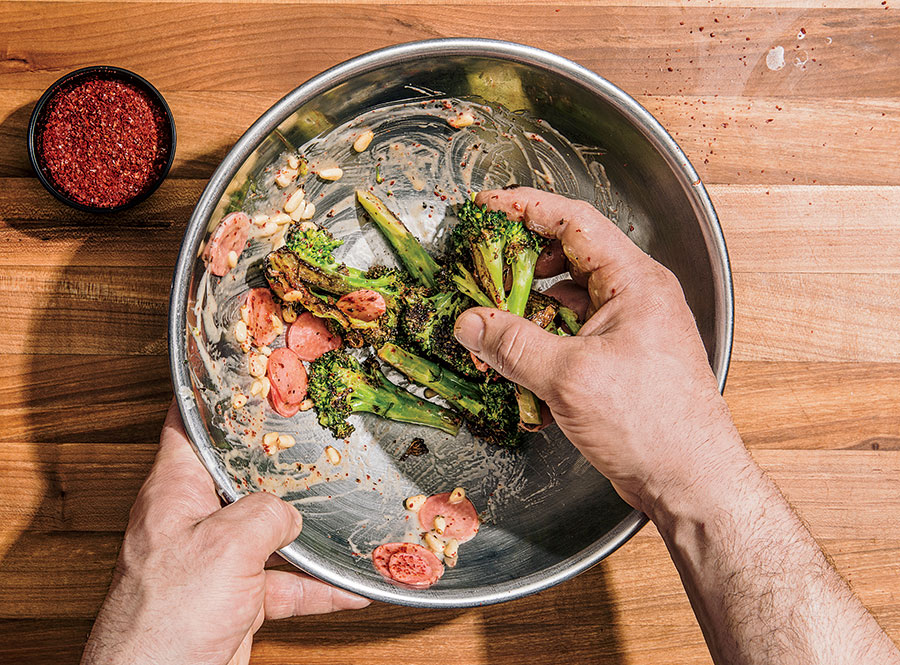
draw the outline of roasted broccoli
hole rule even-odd
[[[484,374],[475,367],[470,354],[456,339],[454,333],[455,322],[460,313],[468,306],[465,297],[454,289],[429,295],[412,292],[404,299],[398,327],[401,333],[397,341],[402,344],[408,343],[421,353],[445,363],[456,371],[467,376],[485,378]]]
[[[493,306],[502,309],[507,309],[507,300],[504,286],[505,258],[505,250],[508,238],[510,222],[504,213],[477,206],[472,200],[466,200],[460,207],[457,213],[458,221],[450,236],[450,251],[458,266],[464,282],[468,284],[468,277],[464,274],[470,265],[481,291],[485,294]]]
[[[296,226],[289,231],[285,247],[268,254],[265,263],[265,275],[274,293],[286,302],[298,304],[318,317],[334,321],[342,331],[354,331],[345,339],[351,347],[366,344],[378,345],[392,338],[397,325],[400,299],[408,292],[407,278],[402,272],[378,265],[365,272],[345,265],[335,259],[332,252],[343,243],[323,229]],[[387,308],[386,313],[374,321],[361,321],[349,317],[338,308],[335,298],[360,289],[370,289],[379,293],[384,297]]]
[[[395,250],[406,269],[418,282],[427,287],[432,288],[436,286],[435,277],[440,267],[434,259],[421,245],[405,226],[402,221],[397,218],[377,196],[365,190],[356,190],[357,199]]]
[[[316,409],[319,423],[330,430],[338,438],[348,437],[355,429],[346,420],[351,413],[369,412],[391,420],[436,428],[453,435],[457,434],[460,426],[459,418],[451,411],[414,395],[391,383],[377,367],[363,365],[344,350],[333,350],[310,363],[309,373],[308,394]]]
[[[486,206],[478,206],[471,200],[466,200],[457,211],[459,222],[451,233],[450,249],[457,266],[454,283],[482,306],[486,304],[478,298],[477,287],[481,289],[493,306],[523,317],[530,296],[536,262],[545,242],[543,238],[525,228],[522,222],[511,220],[502,212],[489,210]],[[516,392],[522,422],[528,425],[541,424],[540,406],[536,397],[527,389],[519,387]],[[508,295],[505,288],[507,265],[511,274],[511,287]],[[468,273],[466,265],[472,265],[474,275]]]
[[[485,382],[473,382],[438,364],[415,355],[395,344],[387,343],[378,350],[378,356],[413,381],[432,390],[462,411],[471,433],[499,445],[515,447],[521,443],[522,433],[519,427],[519,413],[516,402],[514,384],[504,379]]]
[[[360,289],[370,289],[382,294],[387,300],[401,295],[406,286],[406,276],[396,270],[378,267],[365,272],[356,268],[349,267],[334,258],[333,253],[344,241],[334,239],[325,229],[293,226],[288,233],[284,247],[268,255],[266,261],[266,274],[274,291],[280,296],[279,290],[284,290],[285,283],[301,282],[308,287],[313,287],[338,296]]]

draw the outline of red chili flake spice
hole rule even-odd
[[[39,156],[46,173],[59,190],[77,202],[90,207],[113,208],[125,204],[141,194],[157,180],[169,157],[170,137],[165,116],[158,104],[146,91],[128,82],[98,78],[81,79],[58,92],[48,103],[43,115],[38,145]]]

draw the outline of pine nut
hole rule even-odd
[[[242,344],[247,341],[248,337],[248,331],[246,323],[242,320],[239,320],[234,327],[234,336],[237,342]]]
[[[299,158],[295,155],[289,155],[287,159],[287,163],[290,169],[294,170],[298,169],[300,162]]]
[[[374,132],[370,129],[365,129],[356,139],[353,144],[353,149],[358,153],[365,151],[369,146],[374,137]]]
[[[263,436],[263,445],[269,448],[276,446],[280,435],[276,432],[269,432]]]
[[[295,440],[293,436],[285,434],[278,435],[278,449],[287,449],[293,447],[295,444]]]
[[[296,320],[297,316],[296,312],[293,307],[287,306],[282,308],[282,316],[283,320],[287,323],[292,323]]]
[[[272,243],[272,251],[276,251],[282,247],[285,246],[286,242],[285,238],[286,232],[286,227],[281,227],[281,231],[272,237],[271,241]]]
[[[336,181],[340,179],[343,175],[343,170],[338,167],[327,167],[318,171],[318,175],[322,180]]]
[[[247,396],[240,392],[237,392],[232,395],[232,407],[236,409],[241,408],[247,404],[248,398]]]
[[[315,204],[311,202],[307,202],[304,207],[302,215],[299,216],[299,220],[308,220],[312,218],[315,214],[316,208]]]
[[[286,291],[281,297],[284,302],[294,302],[302,299],[304,296],[303,292],[298,290],[292,290],[290,291]]]
[[[263,355],[267,357],[271,355],[272,351],[271,347],[265,346],[261,346],[263,347],[259,347],[259,352]]]
[[[341,455],[338,450],[331,446],[327,446],[325,449],[325,454],[327,459],[331,464],[336,465],[340,464],[341,460]]]
[[[453,127],[459,129],[472,125],[475,121],[474,115],[468,111],[463,111],[456,116],[447,120],[448,124]]]
[[[283,323],[281,319],[278,315],[274,313],[270,315],[270,320],[272,324],[272,327],[276,335],[280,335],[284,331],[284,327]]]
[[[283,212],[279,212],[274,215],[270,218],[270,222],[274,222],[276,225],[281,226],[287,224],[291,221],[291,217]]]
[[[253,224],[259,227],[263,227],[269,220],[269,218],[266,214],[259,213],[254,215],[252,219]]]
[[[307,398],[302,401],[299,406],[299,411],[304,412],[302,411],[307,411],[313,408],[314,404],[311,399]]]
[[[248,304],[246,304],[241,306],[240,311],[240,318],[245,324],[249,324],[250,320],[250,308]]]
[[[262,383],[260,380],[256,380],[251,384],[250,391],[251,396],[255,396],[259,394],[262,390]]]
[[[316,230],[318,226],[314,223],[309,221],[304,221],[298,225],[299,230],[303,232],[312,231]],[[315,204],[310,204],[313,205],[313,209]],[[314,214],[314,208],[313,211]]]
[[[459,503],[466,498],[466,494],[465,490],[461,487],[456,487],[450,494],[448,501],[450,504],[454,504]]]
[[[264,399],[268,396],[271,386],[270,381],[267,376],[260,378],[261,388],[260,397]]]
[[[443,552],[445,545],[444,541],[433,533],[428,531],[424,536],[424,540],[427,547],[433,552],[437,554]]]
[[[260,378],[266,374],[267,366],[267,357],[261,354],[251,353],[249,357],[249,371],[250,375],[256,378]]]
[[[263,236],[270,236],[277,232],[279,225],[275,222],[270,219],[261,229],[259,233]]]
[[[249,353],[252,348],[252,343],[248,336],[248,338],[241,342],[240,345],[241,350],[245,353]]]
[[[412,496],[408,497],[405,501],[405,506],[407,510],[414,512],[418,512],[424,504],[427,498],[426,496],[422,494]]]
[[[238,255],[236,251],[230,250],[227,256],[227,265],[231,268],[235,268],[238,263]]]
[[[298,188],[294,193],[290,195],[283,206],[284,212],[289,214],[295,211],[300,204],[304,201],[305,193],[302,188]]]
[[[458,540],[454,538],[450,538],[446,543],[443,552],[446,557],[456,557],[458,553],[458,549],[459,545]]]
[[[281,188],[284,188],[291,184],[297,176],[298,172],[292,169],[288,169],[279,172],[275,179],[275,183]]]
[[[446,528],[446,521],[445,517],[441,515],[437,515],[434,519],[433,524],[434,531],[441,536],[443,534]]]

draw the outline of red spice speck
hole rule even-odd
[[[156,180],[166,164],[171,147],[163,113],[156,102],[142,89],[128,82],[88,77],[61,89],[47,104],[41,118],[42,127],[38,139],[39,160],[46,174],[58,189],[78,203],[99,208],[113,208],[124,204],[141,194]]]

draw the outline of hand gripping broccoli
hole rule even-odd
[[[484,307],[474,290],[479,285],[493,306],[523,317],[531,292],[537,259],[546,241],[526,228],[522,222],[511,220],[501,211],[491,211],[485,206],[479,206],[467,199],[460,207],[457,213],[459,220],[451,235],[451,252],[458,264],[454,280],[458,287]],[[529,390],[519,387],[516,392],[522,424],[539,425],[542,421],[539,402]],[[511,286],[508,296],[505,287],[507,265],[511,274]],[[474,267],[474,278],[465,269],[466,263]]]
[[[330,430],[338,438],[348,437],[355,429],[346,420],[351,413],[369,412],[391,420],[436,428],[453,435],[457,435],[460,425],[459,418],[451,411],[414,395],[391,383],[377,367],[363,365],[343,350],[333,350],[310,363],[308,393],[316,409],[319,423]]]
[[[520,418],[515,399],[515,385],[504,379],[488,382],[472,382],[437,364],[413,354],[392,343],[386,343],[377,352],[380,358],[407,376],[411,380],[432,390],[462,411],[472,434],[499,445],[512,447],[519,446],[523,434],[519,427]]]

